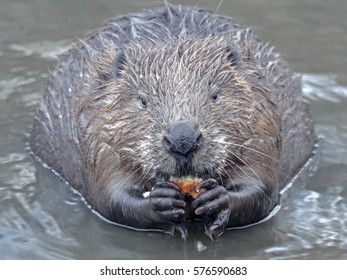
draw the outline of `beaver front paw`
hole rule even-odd
[[[160,222],[167,223],[178,223],[182,221],[184,217],[185,213],[184,207],[186,206],[183,196],[180,191],[180,190],[175,184],[165,181],[158,181],[155,185],[149,196],[151,207],[152,210],[156,213],[160,220]]]
[[[200,188],[204,188],[207,192],[202,193],[192,202],[191,206],[196,215],[201,215],[204,217],[205,225],[205,232],[213,241],[224,232],[224,229],[228,223],[231,210],[231,201],[227,191],[224,187],[219,185],[215,179],[209,179],[200,183],[196,186],[197,192]]]

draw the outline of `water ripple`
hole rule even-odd
[[[314,101],[319,100],[323,100],[336,103],[340,102],[341,98],[347,98],[347,87],[344,86],[338,83],[337,78],[338,80],[338,75],[308,74],[304,74],[302,78],[303,88],[303,92],[305,96],[309,99]]]
[[[62,54],[68,50],[71,46],[71,40],[63,40],[61,41],[44,41],[34,42],[22,44],[13,44],[9,45],[10,49],[17,52],[19,56],[28,56],[37,55],[42,58],[49,60],[56,60],[58,56]]]

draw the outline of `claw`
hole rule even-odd
[[[207,227],[205,223],[205,233],[212,241],[216,241],[224,232],[224,228],[221,228],[221,226],[217,224],[214,224],[208,228]]]
[[[188,232],[186,227],[182,224],[177,224],[175,229],[181,234],[181,239],[185,241],[186,241],[186,240],[188,236]]]
[[[195,214],[199,216],[203,214],[205,211],[205,207],[204,206],[200,206],[202,207],[198,207],[195,211]]]
[[[211,230],[206,230],[205,233],[212,241],[216,241],[224,232],[223,230],[219,231]]]

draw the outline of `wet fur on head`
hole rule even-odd
[[[276,180],[276,171],[280,142],[274,135],[279,135],[279,122],[272,103],[262,97],[272,89],[266,85],[266,76],[262,76],[247,59],[244,53],[237,53],[231,45],[222,37],[211,36],[206,38],[186,38],[164,44],[148,42],[134,42],[119,50],[109,48],[93,57],[86,68],[91,73],[87,74],[88,80],[94,82],[90,86],[94,93],[84,102],[80,111],[90,115],[84,131],[85,150],[83,154],[88,155],[87,162],[91,163],[90,170],[94,170],[90,181],[111,180],[116,166],[133,175],[133,180],[143,183],[149,182],[159,172],[176,176],[191,175],[203,178],[208,176],[217,178],[223,185],[227,179],[231,184],[239,179],[263,181],[274,184]],[[182,119],[191,120],[201,130],[205,143],[198,152],[194,154],[191,164],[183,171],[177,167],[176,160],[163,149],[162,138],[167,133],[170,123]]]

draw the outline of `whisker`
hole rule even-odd
[[[231,182],[232,180],[232,178],[229,173],[223,165],[221,168],[222,169],[221,174],[217,174],[221,177],[219,178],[223,178],[223,174],[225,174],[224,178],[225,177],[227,177]],[[234,166],[232,166],[232,165],[228,163],[228,166],[235,171]],[[223,179],[221,179],[222,183],[223,185]]]
[[[231,143],[232,145],[237,146],[242,148],[247,149],[251,151],[255,152],[272,160],[273,160],[278,163],[279,161],[279,160],[264,153],[259,151],[259,150],[254,149],[241,144]]]
[[[248,173],[243,170],[241,166],[238,165],[233,163],[234,162],[229,162],[227,159],[228,166],[234,168],[234,169],[236,172],[235,168],[237,168],[245,175],[250,179],[253,179]],[[259,178],[255,172],[254,172],[258,179],[259,179]],[[245,165],[249,167],[247,164]]]
[[[247,166],[256,177],[259,181],[261,181],[260,177],[258,175],[250,165],[244,160],[235,153],[233,153],[230,151],[229,151],[231,154],[233,156],[243,163],[243,165],[244,163],[246,167]]]
[[[241,144],[237,144],[233,142],[228,142],[216,140],[212,140],[211,142],[221,144],[227,144],[242,148],[247,149],[268,158],[277,162],[279,162],[279,160],[264,153],[259,151],[259,150],[254,149]]]
[[[217,13],[222,5],[224,1],[225,0],[220,0],[220,1],[217,6],[215,12]]]

